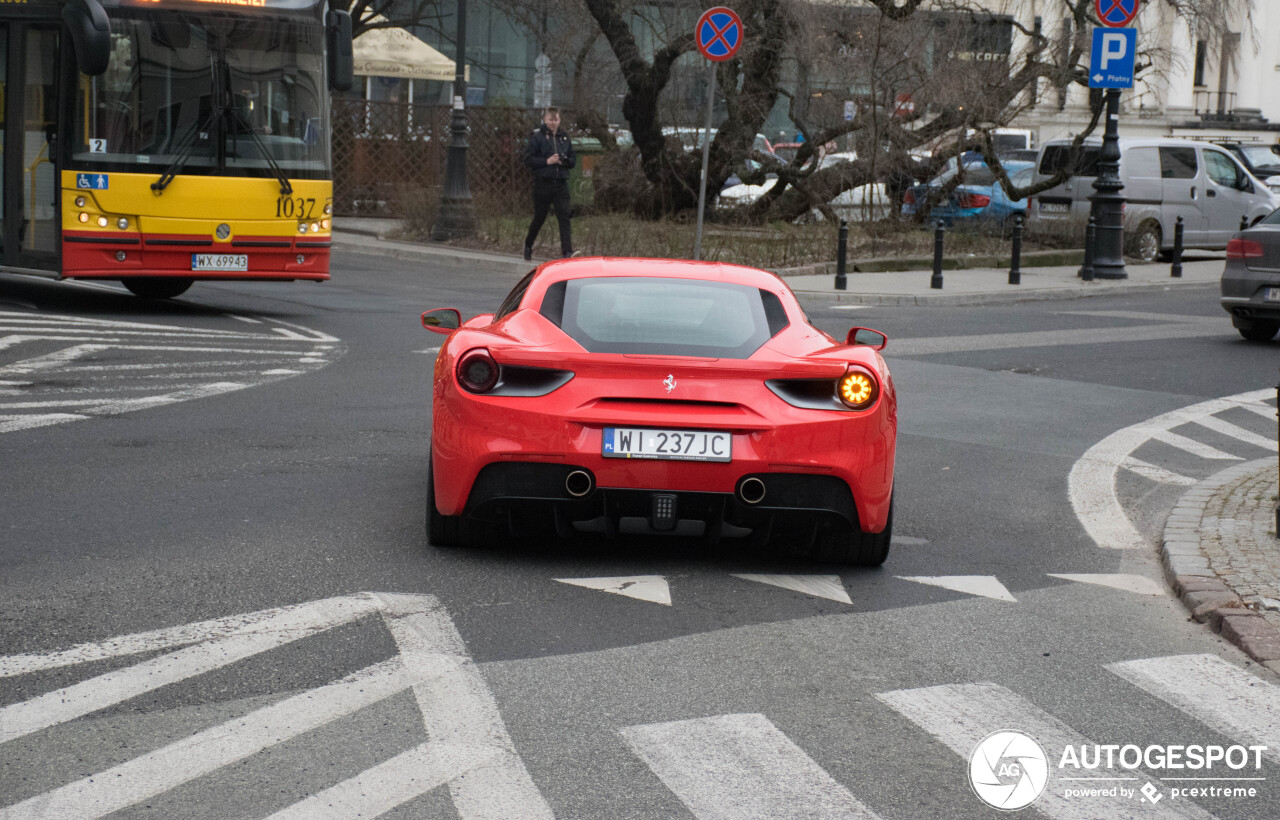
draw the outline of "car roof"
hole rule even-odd
[[[766,289],[776,293],[785,290],[785,285],[777,275],[761,269],[719,262],[647,258],[587,257],[551,261],[540,266],[533,281],[544,286],[561,281],[586,278],[641,277],[673,278],[733,283]]]

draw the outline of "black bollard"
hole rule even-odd
[[[1094,251],[1094,246],[1097,228],[1096,217],[1090,216],[1086,231],[1084,255],[1084,263],[1081,269],[1080,274],[1082,279],[1087,282],[1092,282],[1094,279],[1094,269],[1093,265]]]
[[[943,283],[942,266],[945,228],[943,220],[938,220],[935,232],[933,271],[930,282],[931,289],[943,289]]]
[[[1241,232],[1245,231],[1249,227],[1248,216],[1243,214],[1240,221],[1239,230]]]
[[[843,291],[847,289],[846,264],[847,260],[847,241],[848,231],[847,220],[841,219],[839,227],[837,253],[837,266],[835,280],[835,289]]]
[[[1170,273],[1171,277],[1177,278],[1181,278],[1183,268],[1182,263],[1183,241],[1184,224],[1182,216],[1178,216],[1176,220],[1174,235],[1174,243],[1172,253],[1172,263]]]
[[[1020,285],[1021,278],[1020,263],[1023,229],[1023,217],[1019,214],[1015,219],[1012,235],[1011,264],[1008,281],[1009,285]]]

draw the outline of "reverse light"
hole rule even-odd
[[[837,395],[841,402],[851,409],[860,410],[870,407],[878,397],[879,388],[876,378],[868,371],[859,367],[851,367],[837,383]]]
[[[499,368],[487,349],[479,348],[467,352],[459,360],[456,370],[457,379],[463,388],[473,393],[487,393],[496,386],[499,376]]]
[[[1242,259],[1259,258],[1263,256],[1263,248],[1261,244],[1252,240],[1238,238],[1234,238],[1228,241],[1226,249],[1226,255],[1227,259]]]

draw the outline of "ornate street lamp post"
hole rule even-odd
[[[1119,165],[1121,154],[1118,142],[1118,127],[1120,90],[1110,87],[1106,92],[1106,120],[1103,140],[1097,163],[1097,175],[1093,183],[1095,192],[1091,197],[1091,215],[1096,218],[1096,239],[1093,256],[1093,275],[1099,279],[1126,279],[1127,275],[1124,262],[1124,234],[1123,215],[1125,198],[1119,193],[1124,187],[1119,176]]]
[[[432,234],[432,239],[440,241],[471,235],[475,232],[475,218],[467,174],[467,141],[466,86],[465,68],[466,64],[466,0],[457,0],[457,15],[454,95],[450,130],[451,134],[440,210]]]

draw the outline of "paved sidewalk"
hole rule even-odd
[[[847,274],[847,290],[835,290],[835,275],[819,274],[790,275],[789,271],[777,271],[797,294],[831,298],[843,303],[881,305],[975,305],[1022,301],[1071,299],[1161,289],[1218,285],[1224,265],[1222,254],[1198,253],[1184,261],[1182,278],[1171,278],[1169,264],[1128,264],[1126,280],[1085,282],[1078,277],[1078,265],[1022,268],[1020,285],[1008,285],[1008,268],[978,268],[943,271],[943,289],[930,288],[931,270],[922,270]],[[335,221],[333,240],[335,247],[437,263],[475,267],[521,275],[531,266],[518,255],[473,251],[443,244],[402,241],[383,238],[398,224],[393,220],[382,219],[340,218]]]
[[[1166,522],[1162,544],[1163,561],[1168,581],[1198,621],[1206,623],[1270,670],[1280,673],[1280,541],[1276,537],[1277,460],[1275,456],[1227,468],[1194,487],[1182,497]]]

